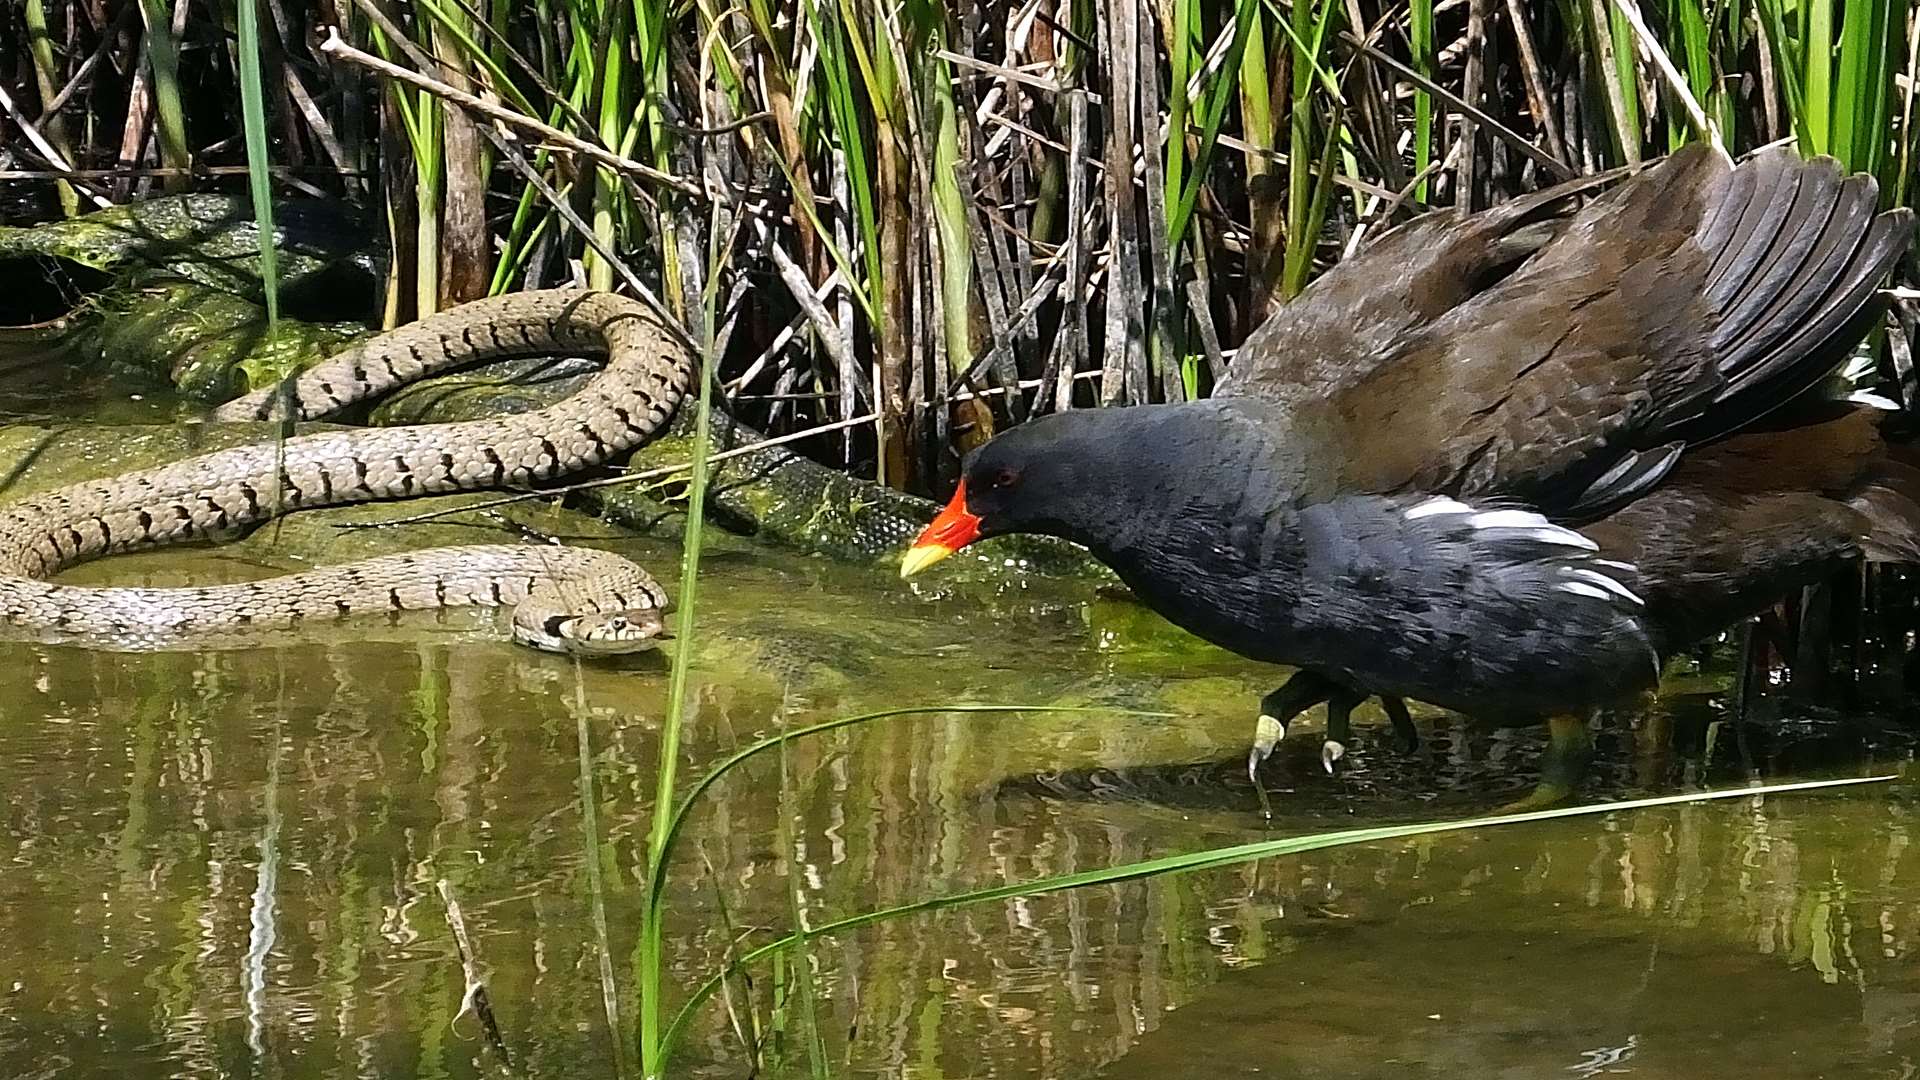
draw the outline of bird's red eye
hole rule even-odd
[[[991,478],[990,487],[995,488],[1004,488],[1009,487],[1016,483],[1019,477],[1015,470],[1003,467],[995,472]]]

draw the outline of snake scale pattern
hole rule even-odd
[[[286,405],[296,419],[312,419],[428,375],[493,358],[550,354],[605,354],[607,365],[574,395],[542,410],[486,420],[318,433],[227,449],[155,468],[69,485],[0,505],[0,612],[12,626],[58,640],[124,648],[242,626],[285,627],[307,619],[463,605],[511,606],[513,639],[549,651],[616,653],[651,648],[662,634],[665,593],[638,565],[608,551],[528,544],[447,547],[376,558],[248,583],[182,588],[82,587],[45,580],[77,562],[139,548],[218,536],[296,509],[492,488],[526,488],[590,467],[641,444],[666,425],[694,379],[695,354],[652,310],[625,298],[579,289],[512,294],[467,304],[365,341],[301,375],[283,394],[268,388],[216,409],[215,420],[268,419]]]

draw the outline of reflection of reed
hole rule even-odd
[[[146,1062],[182,1075],[220,1076],[248,1052],[243,971],[276,745],[280,756],[276,934],[258,969],[264,1070],[288,1075],[477,1075],[487,1062],[469,1020],[453,1028],[462,982],[432,882],[454,881],[490,968],[489,987],[508,1043],[533,1076],[612,1074],[615,1041],[601,1004],[600,958],[608,956],[625,1018],[660,681],[625,671],[583,669],[579,712],[570,667],[507,648],[328,644],[265,652],[117,656],[9,645],[0,662],[33,673],[1,708],[0,766],[8,775],[0,856],[0,988],[17,984],[0,1024],[0,1075],[27,1075],[51,1066],[76,1032],[89,1032],[102,1073]],[[829,1056],[849,1073],[1069,1076],[1152,1061],[1160,1030],[1231,1045],[1207,1024],[1231,987],[1324,1000],[1361,1014],[1397,1007],[1390,971],[1417,972],[1428,992],[1472,994],[1521,1025],[1533,954],[1627,956],[1598,968],[1679,995],[1716,971],[1735,978],[1722,993],[1765,1005],[1785,987],[1841,997],[1858,1028],[1832,1035],[1858,1065],[1920,1053],[1908,1012],[1920,892],[1906,804],[1872,793],[1654,811],[1611,820],[1325,853],[1191,876],[1031,898],[879,926],[815,948]],[[717,966],[728,948],[713,890],[751,943],[788,924],[786,889],[796,886],[813,920],[948,892],[1251,838],[1254,819],[1206,800],[1206,772],[1130,770],[1123,763],[1211,756],[1244,735],[1236,724],[955,715],[875,724],[792,746],[786,764],[792,845],[778,844],[780,770],[771,756],[720,784],[693,820],[672,885],[672,968],[688,983]],[[1528,736],[1481,737],[1439,725],[1433,765],[1378,764],[1344,786],[1299,784],[1285,830],[1319,829],[1336,810],[1410,816],[1434,776],[1525,777]],[[825,718],[819,705],[723,665],[703,662],[687,750],[691,770],[775,728]],[[977,654],[834,689],[835,712],[875,699],[983,696],[995,677],[1086,696],[1007,645],[999,674],[981,675]],[[608,945],[595,943],[581,834],[576,716],[590,728]],[[1603,784],[1646,783],[1679,774],[1626,730]],[[1185,702],[1238,698],[1239,685],[1215,675],[1127,677]],[[1398,1052],[1355,1022],[1255,1012],[1286,1033],[1334,1031],[1369,1052]],[[716,1006],[687,1052],[730,1070],[742,1055]],[[1098,762],[1102,798],[1057,798],[1060,780]],[[1486,1051],[1469,1025],[1447,1035],[1462,1062]],[[1045,771],[1056,788],[1006,781]],[[1828,1017],[1837,1001],[1822,996],[1807,1015]],[[1636,1063],[1660,1050],[1642,1038]]]

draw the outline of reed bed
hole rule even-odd
[[[50,215],[177,189],[242,185],[228,170],[254,156],[271,165],[275,197],[340,196],[377,208],[395,256],[381,307],[388,323],[493,292],[578,280],[645,293],[711,339],[731,408],[779,433],[872,415],[873,422],[814,438],[809,452],[898,487],[940,490],[966,447],[1027,416],[1059,409],[1204,396],[1261,317],[1368,236],[1430,205],[1480,207],[1551,180],[1639,162],[1691,138],[1714,137],[1735,153],[1787,137],[1880,176],[1889,203],[1908,200],[1914,180],[1915,11],[1897,0],[1411,0],[1161,0],[1043,0],[951,6],[873,1],[340,0],[301,6],[278,0],[22,0],[0,23],[0,181]],[[1904,295],[1892,354],[1904,359],[1918,307]]]

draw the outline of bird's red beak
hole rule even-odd
[[[906,578],[950,556],[979,537],[981,518],[967,510],[964,479],[957,488],[950,502],[924,530],[905,554],[901,567],[901,577]]]

